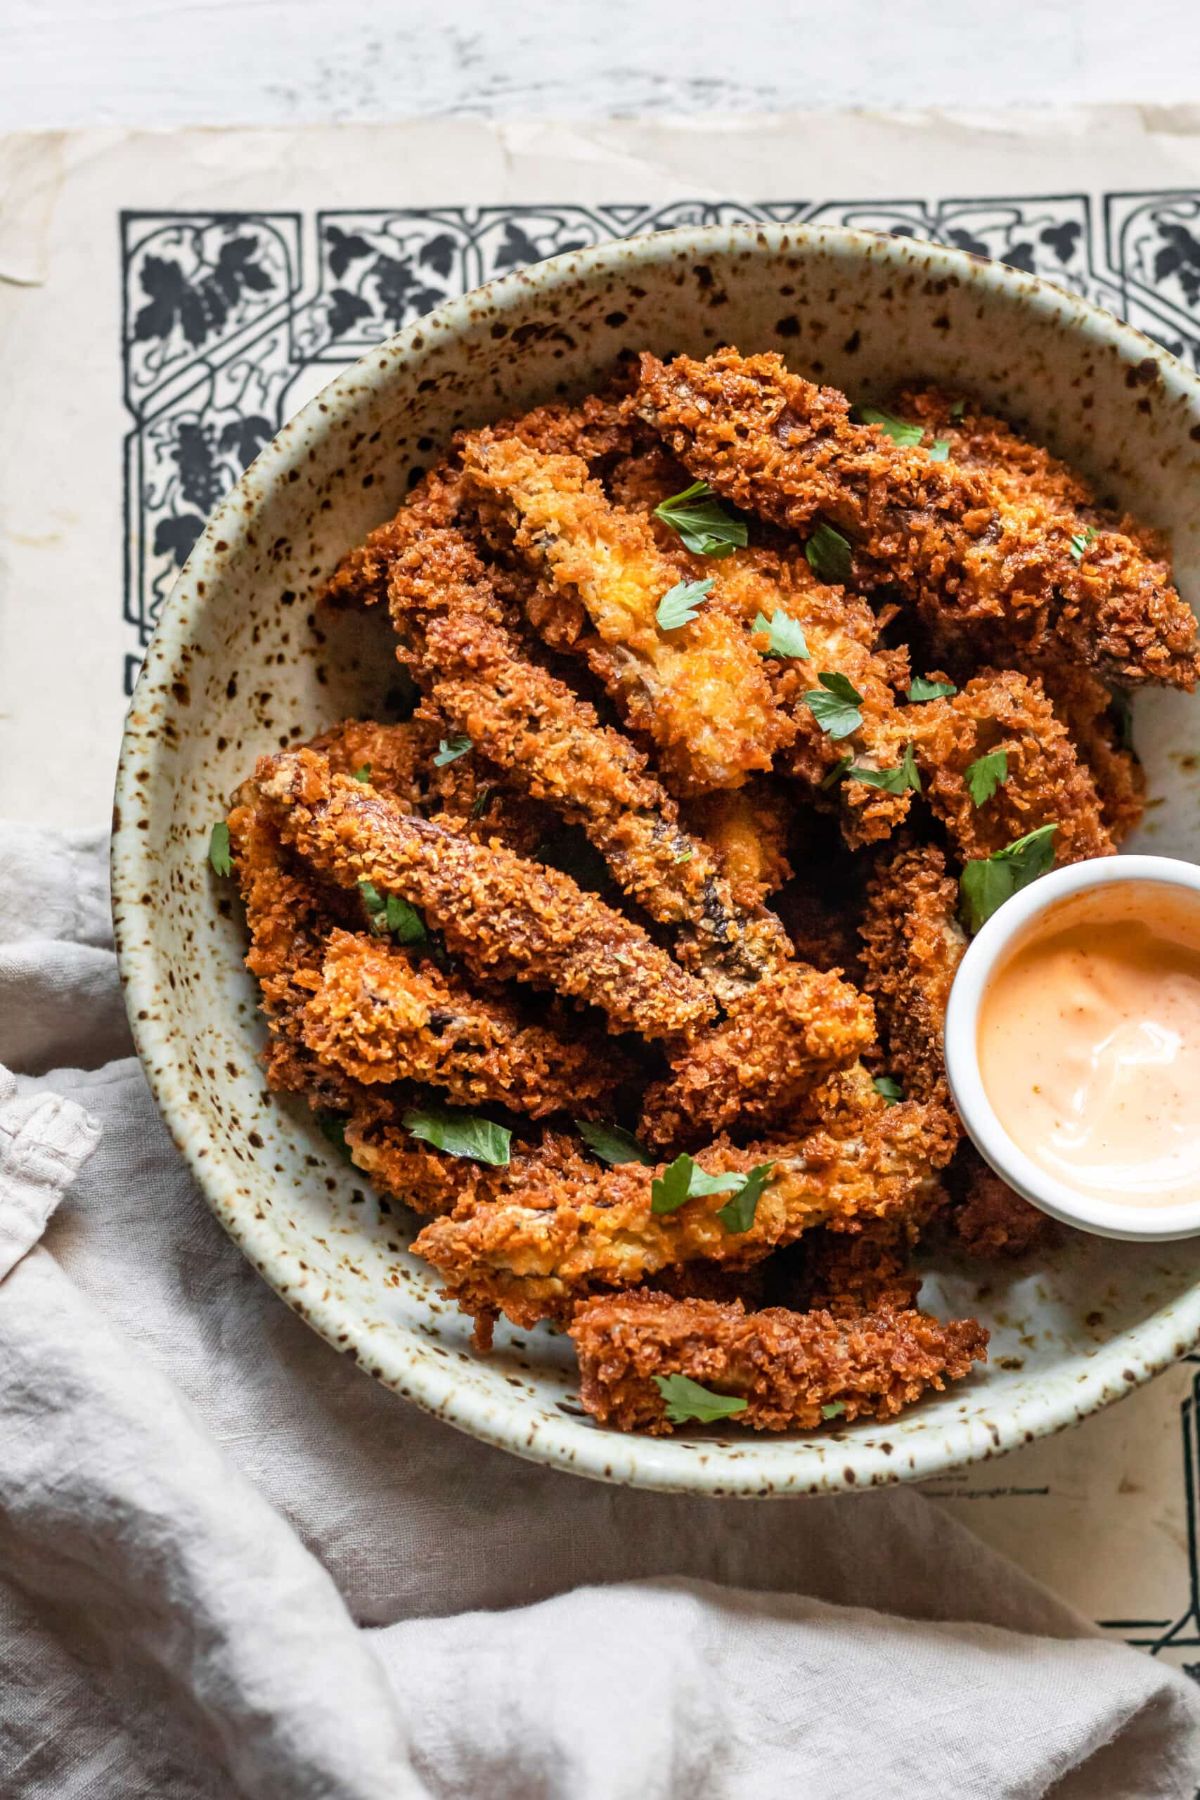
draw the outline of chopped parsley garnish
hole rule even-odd
[[[823,1420],[828,1421],[846,1414],[848,1404],[844,1401],[834,1401],[821,1404],[821,1415]]]
[[[1053,837],[1058,828],[1054,822],[1035,829],[987,858],[968,862],[959,877],[963,921],[969,931],[976,932],[1004,902],[1051,868],[1054,862]]]
[[[696,618],[700,606],[714,585],[712,577],[701,580],[676,583],[661,599],[656,611],[656,624],[663,631],[678,629]]]
[[[224,878],[231,874],[233,866],[231,852],[229,825],[223,820],[212,825],[208,849],[208,859],[213,872],[218,876]]]
[[[774,1162],[767,1162],[753,1167],[746,1176],[744,1181],[727,1203],[718,1210],[717,1216],[730,1234],[748,1232],[754,1224],[758,1203],[774,1167]]]
[[[951,420],[958,421],[962,419],[965,413],[966,407],[966,401],[962,398],[958,398],[952,405],[949,412],[949,416]]]
[[[768,633],[768,649],[766,654],[808,660],[810,655],[803,630],[799,623],[781,608],[777,608],[769,620],[761,611],[757,612],[752,628],[755,633]]]
[[[370,783],[372,772],[372,765],[368,762],[352,772],[352,779],[361,783]]]
[[[440,739],[437,751],[432,759],[435,767],[444,767],[470,752],[473,747],[472,739],[466,735],[459,735],[446,739]]]
[[[575,1119],[575,1127],[587,1147],[601,1160],[613,1166],[634,1163],[649,1165],[653,1160],[651,1156],[632,1134],[616,1126]]]
[[[833,787],[839,780],[843,778],[846,772],[853,764],[853,754],[845,754],[838,760],[822,779],[819,785],[822,790]]]
[[[747,524],[727,513],[706,482],[697,481],[678,494],[669,498],[655,508],[654,515],[678,535],[686,548],[694,554],[716,558],[726,557],[736,547],[745,546],[748,540]]]
[[[1069,542],[1069,553],[1077,563],[1081,563],[1089,545],[1097,538],[1098,533],[1095,527],[1089,525],[1083,532],[1072,535]]]
[[[399,895],[388,893],[384,913],[387,932],[391,933],[402,946],[425,940],[427,934],[425,923],[420,913],[408,902]]]
[[[875,1090],[889,1105],[899,1103],[903,1098],[903,1091],[893,1077],[884,1075],[873,1078],[873,1086]]]
[[[402,1113],[401,1123],[414,1137],[456,1157],[496,1166],[506,1166],[510,1160],[511,1131],[464,1108],[431,1105],[424,1108],[409,1108]]]
[[[834,741],[849,736],[862,725],[862,715],[858,708],[863,698],[846,676],[835,671],[823,671],[818,674],[819,688],[805,693],[802,697],[821,726]]]
[[[745,1411],[749,1403],[745,1398],[718,1394],[682,1375],[652,1376],[664,1402],[667,1421],[676,1424],[691,1422],[709,1423]]]
[[[482,817],[487,810],[497,790],[490,786],[483,786],[471,805],[469,816],[470,820],[476,820]]]
[[[679,865],[687,863],[694,857],[695,851],[695,846],[689,846],[684,849],[673,856],[672,860],[675,865]]]
[[[890,439],[900,447],[913,447],[920,444],[924,433],[922,426],[905,421],[884,409],[871,406],[861,406],[857,410],[863,423],[876,425],[883,429]]]
[[[805,555],[810,567],[819,580],[827,584],[847,585],[853,578],[852,550],[848,540],[830,525],[821,521],[805,543]]]
[[[367,915],[368,928],[373,935],[385,935],[388,929],[386,920],[387,898],[370,880],[359,880],[358,887]]]
[[[901,764],[893,768],[877,769],[852,764],[846,771],[846,778],[856,780],[896,795],[910,789],[918,793],[923,790],[912,746],[910,743],[905,749]]]
[[[949,440],[942,438],[935,438],[927,453],[931,461],[938,462],[943,462],[948,459],[950,447]]]
[[[911,703],[923,703],[937,698],[954,696],[958,691],[955,684],[945,681],[935,681],[918,675],[913,680],[907,692],[906,698]]]
[[[965,771],[965,779],[972,801],[977,808],[984,805],[1008,779],[1008,757],[1006,751],[1001,750],[984,755],[968,765]]]
[[[667,1214],[675,1211],[691,1198],[736,1191],[742,1188],[744,1177],[736,1171],[710,1176],[695,1163],[690,1155],[683,1153],[668,1166],[660,1177],[655,1177],[651,1186],[651,1211],[655,1214]]]

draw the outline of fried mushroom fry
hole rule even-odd
[[[680,1033],[711,1015],[714,1006],[704,989],[635,925],[556,870],[525,860],[495,844],[482,845],[435,822],[402,812],[366,784],[332,775],[326,760],[309,750],[262,759],[259,770],[260,787],[285,838],[326,877],[349,889],[369,880],[382,893],[396,894],[415,905],[441,933],[451,954],[486,978],[523,980],[602,1007],[614,1028],[634,1030],[651,1039]]]
[[[647,1091],[639,1128],[639,1136],[649,1145],[666,1146],[709,1139],[735,1123],[764,1127],[784,1122],[816,1081],[833,1070],[847,1067],[872,1048],[875,1040],[874,1007],[836,972],[823,972],[803,964],[793,964],[767,976],[729,1006],[725,1020],[701,1034],[673,1059],[671,1075]]]
[[[714,1394],[746,1402],[724,1422],[761,1430],[813,1429],[832,1419],[848,1424],[860,1416],[886,1421],[929,1391],[966,1377],[975,1362],[986,1360],[987,1331],[973,1319],[942,1322],[915,1310],[885,1311],[848,1319],[822,1310],[801,1314],[777,1307],[749,1313],[738,1303],[671,1299],[664,1295],[647,1292],[594,1299],[579,1307],[568,1327],[580,1361],[582,1405],[604,1426],[665,1436],[676,1427],[659,1382],[678,1375]]]
[[[733,1265],[751,1264],[815,1225],[927,1211],[941,1190],[929,1153],[939,1142],[940,1122],[921,1107],[911,1103],[843,1111],[799,1141],[763,1141],[741,1150],[722,1140],[696,1158],[704,1175],[742,1174],[768,1163],[772,1167],[747,1230],[732,1230],[720,1216],[729,1192],[695,1195],[670,1213],[653,1210],[654,1184],[664,1172],[632,1163],[604,1171],[588,1164],[489,1205],[461,1204],[453,1217],[437,1220],[423,1231],[413,1247],[442,1273],[448,1292],[465,1312],[502,1311],[517,1325],[566,1316],[575,1302],[598,1290],[639,1285],[665,1268],[701,1259]]]
[[[658,606],[681,581],[680,565],[660,551],[647,518],[612,505],[581,459],[537,453],[516,439],[481,433],[463,445],[466,488],[487,519],[552,589],[584,607],[599,644],[581,639],[581,646],[629,725],[655,744],[664,779],[681,795],[737,786],[753,772],[769,769],[774,748],[787,737],[787,724],[776,707],[759,657],[745,631],[719,611],[697,603],[696,617],[671,629],[658,625]],[[703,559],[693,559],[692,579],[703,582],[712,573]]]
[[[415,1081],[440,1089],[459,1105],[470,1106],[498,1103],[535,1118],[570,1108],[586,1116],[616,1089],[619,1078],[603,1036],[580,1027],[570,1037],[545,1025],[527,1023],[508,999],[475,993],[458,977],[441,973],[429,959],[417,966],[402,949],[371,937],[335,930],[326,946],[320,984],[304,1008],[302,1030],[306,1046],[325,1063],[332,1063],[353,1080],[367,1084]]]
[[[864,986],[876,1008],[884,1044],[886,1065],[910,1098],[941,1104],[955,1119],[950,1104],[944,1057],[944,1022],[951,986],[966,947],[966,937],[958,921],[958,886],[947,873],[944,855],[935,845],[902,841],[879,861],[869,883],[861,928]]]
[[[857,573],[901,592],[942,642],[986,658],[1002,658],[1011,647],[1036,656],[1059,644],[1071,657],[1127,685],[1153,681],[1191,689],[1199,673],[1196,619],[1171,583],[1165,565],[1122,531],[1105,526],[1079,551],[1071,515],[1015,498],[983,470],[935,460],[922,448],[895,444],[879,426],[854,424],[845,395],[794,376],[774,353],[745,357],[730,348],[704,360],[678,356],[670,365],[644,354],[638,409],[690,471],[731,502],[788,528],[806,532],[820,517],[853,541]]]

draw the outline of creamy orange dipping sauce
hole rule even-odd
[[[1193,896],[1161,884],[1132,880],[1111,882],[1063,900],[1042,915],[992,974],[978,1013],[978,1060],[985,1090],[1000,1121],[1016,1144],[1048,1173],[1086,1195],[1135,1206],[1166,1206],[1200,1199],[1200,894]]]

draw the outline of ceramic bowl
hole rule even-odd
[[[802,1494],[930,1476],[1062,1428],[1121,1395],[1187,1350],[1200,1330],[1200,1274],[1193,1245],[1120,1245],[1080,1235],[1052,1259],[1026,1267],[941,1263],[924,1290],[932,1309],[979,1315],[992,1329],[992,1362],[977,1376],[888,1423],[779,1438],[706,1432],[658,1441],[601,1431],[580,1412],[568,1342],[549,1333],[501,1332],[490,1360],[470,1354],[467,1321],[436,1297],[436,1276],[406,1253],[412,1227],[402,1208],[387,1209],[323,1138],[304,1106],[266,1093],[254,986],[243,968],[244,930],[231,884],[215,880],[205,860],[210,826],[258,754],[288,744],[349,713],[371,716],[393,679],[385,622],[317,618],[312,597],[339,556],[392,511],[454,430],[589,387],[625,346],[702,353],[722,344],[781,351],[795,368],[865,399],[921,373],[975,391],[1088,473],[1106,494],[1169,532],[1184,593],[1200,593],[1200,384],[1147,339],[1074,297],[1016,271],[918,241],[812,228],[712,226],[605,245],[518,271],[425,317],[340,375],[278,434],[209,521],[165,609],[131,706],[119,772],[113,874],[118,943],[134,1032],[154,1095],[217,1217],[288,1305],[377,1379],[456,1426],[529,1459],[615,1482],[724,1495]],[[1136,848],[1194,858],[1200,851],[1196,703],[1180,694],[1139,699],[1135,727],[1150,779],[1151,809]]]

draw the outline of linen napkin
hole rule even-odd
[[[313,1335],[257,1277],[208,1212],[155,1113],[127,1035],[110,944],[103,835],[0,826],[0,1222],[0,1795],[18,1800],[374,1799],[385,1796],[644,1800],[859,1796],[1191,1800],[1200,1772],[1200,1697],[1182,1676],[1097,1634],[1085,1621],[911,1490],[799,1501],[719,1501],[621,1491],[529,1465],[468,1439],[385,1391]]]

